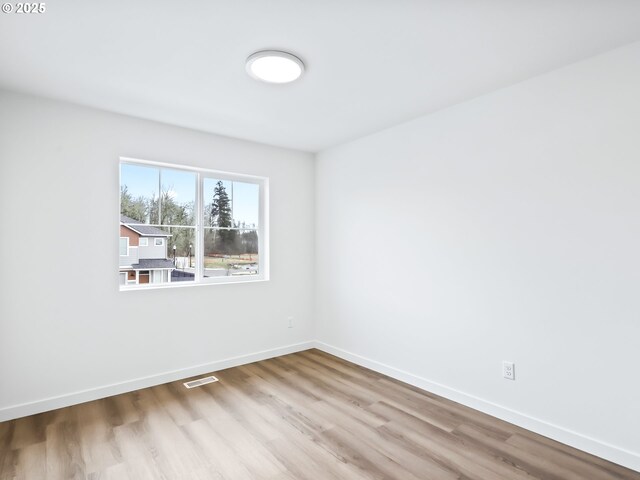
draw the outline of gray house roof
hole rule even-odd
[[[120,222],[124,224],[143,224],[144,222],[139,221],[129,217],[121,214],[120,217]]]
[[[142,236],[157,237],[171,237],[172,235],[156,227],[148,225],[124,215],[121,215],[121,223],[128,228],[132,230]]]
[[[139,259],[139,263],[130,265],[135,270],[160,269],[175,268],[172,260],[164,259]]]

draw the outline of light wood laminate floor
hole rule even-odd
[[[640,479],[640,474],[605,461],[316,350],[312,350],[216,372],[220,382],[188,390],[176,382],[16,420],[0,423],[0,479],[106,479],[129,480],[164,479],[230,479],[309,480],[392,479],[406,480],[493,479],[597,480]]]

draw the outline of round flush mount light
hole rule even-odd
[[[271,50],[257,52],[249,56],[246,62],[246,69],[249,75],[255,79],[270,83],[287,83],[292,82],[299,78],[304,71],[304,63],[296,56],[286,52]]]

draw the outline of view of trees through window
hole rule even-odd
[[[202,173],[123,162],[121,166],[120,201],[120,285],[133,285],[196,281],[199,274],[204,278],[257,275],[259,262],[259,218],[260,184],[215,178]],[[195,217],[200,210],[203,216],[198,225]]]
[[[238,269],[245,274],[256,274],[258,263],[258,216],[259,190],[258,185],[248,183],[225,181],[209,178],[205,178],[203,184],[203,190],[205,202],[203,225],[204,225],[204,276],[215,276],[221,269],[234,270],[239,274]]]

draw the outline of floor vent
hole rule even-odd
[[[184,386],[189,389],[201,386],[207,384],[217,382],[218,380],[219,379],[214,376],[210,376],[188,382],[184,382]]]

